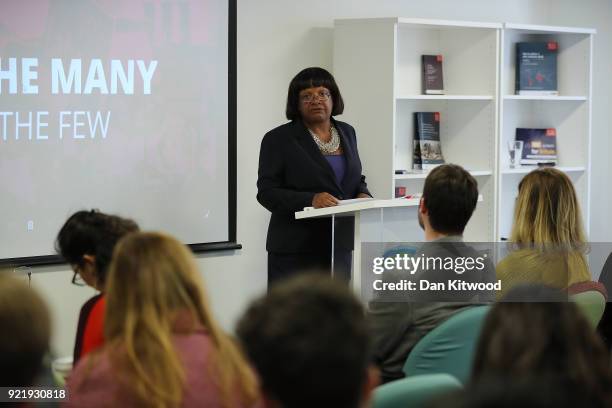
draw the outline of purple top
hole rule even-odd
[[[339,184],[342,183],[345,174],[346,168],[346,160],[344,154],[338,155],[326,155],[324,156],[332,168],[335,174],[337,180]]]

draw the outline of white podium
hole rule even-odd
[[[352,287],[358,294],[361,290],[361,243],[366,242],[418,242],[423,241],[424,235],[418,223],[418,207],[420,198],[403,198],[383,200],[367,198],[366,199],[346,200],[337,206],[317,209],[311,207],[295,213],[295,219],[324,218],[330,218],[332,225],[332,276],[333,274],[333,262],[335,242],[335,217],[355,217],[354,244],[351,278]]]

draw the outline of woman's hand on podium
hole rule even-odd
[[[332,195],[323,191],[322,193],[318,193],[313,197],[312,204],[313,208],[319,208],[330,207],[338,205],[338,200]]]

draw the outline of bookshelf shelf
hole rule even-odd
[[[479,22],[465,21],[445,20],[435,19],[409,18],[398,18],[393,20],[402,25],[407,26],[411,25],[420,28],[424,28],[437,29],[441,28],[448,29],[457,28],[455,29],[475,28],[498,29],[502,29],[502,24],[500,23]]]
[[[442,153],[447,163],[456,163],[467,169],[476,177],[483,200],[478,206],[466,229],[465,239],[477,242],[496,241],[509,234],[518,182],[534,167],[509,168],[508,142],[515,139],[516,128],[555,128],[557,135],[558,168],[568,174],[575,186],[583,208],[585,225],[589,226],[591,131],[592,43],[595,30],[589,28],[561,27],[507,23],[491,23],[393,17],[389,18],[349,19],[335,20],[334,30],[333,71],[342,89],[346,107],[343,118],[357,129],[360,155],[370,189],[377,198],[393,198],[397,187],[405,187],[407,195],[421,193],[428,171],[394,174],[395,169],[412,169],[413,136],[415,127],[414,112],[439,112]],[[515,43],[526,41],[556,41],[559,45],[557,60],[559,95],[515,95]],[[421,55],[443,55],[444,95],[421,95]],[[375,95],[375,104],[371,99],[362,95]]]
[[[425,179],[429,173],[429,171],[421,171],[423,172],[414,171],[414,172],[403,174],[394,174],[394,179],[397,180],[423,179]],[[493,175],[493,172],[489,170],[481,170],[477,171],[469,170],[470,174],[475,177],[480,177],[489,176]]]
[[[487,101],[492,101],[495,97],[492,95],[402,95],[396,98],[399,100],[448,100]]]
[[[524,24],[510,23],[506,22],[508,23],[504,23],[504,29],[509,30],[521,31],[526,33],[533,34],[543,34],[547,33],[554,34],[566,33],[575,34],[595,34],[597,30],[590,28],[571,27],[555,26],[550,26],[536,25]]]
[[[503,175],[508,174],[526,174],[538,168],[537,166],[523,166],[515,168],[505,168],[501,171]],[[581,172],[585,172],[586,168],[581,166],[569,167],[563,167],[555,166],[553,167],[566,173]]]
[[[569,96],[562,95],[558,96],[540,95],[505,95],[504,98],[506,100],[521,100],[544,101],[586,101],[588,100],[587,96]]]

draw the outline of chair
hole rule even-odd
[[[418,375],[438,373],[446,373],[452,375],[464,385],[469,379],[473,362],[475,349],[485,317],[490,308],[489,306],[475,306],[461,311],[448,319],[426,335],[419,341],[408,356],[403,371],[407,377]]]
[[[461,383],[455,378],[447,374],[429,374],[409,377],[387,383],[375,389],[373,397],[372,408],[418,408],[425,407],[433,398],[455,390],[460,390],[462,387]]]
[[[604,285],[608,291],[608,292],[612,292],[612,252],[606,260],[599,277],[598,281]]]
[[[606,306],[607,294],[605,286],[599,282],[582,282],[570,286],[568,289],[569,298],[574,301],[587,319],[591,324],[593,328],[597,327],[603,315]]]
[[[598,326],[598,330],[603,339],[606,344],[608,349],[612,349],[612,308],[609,303],[606,303],[605,309]],[[602,269],[602,271],[599,277],[599,282],[605,286],[609,293],[612,293],[612,252],[608,257]]]

